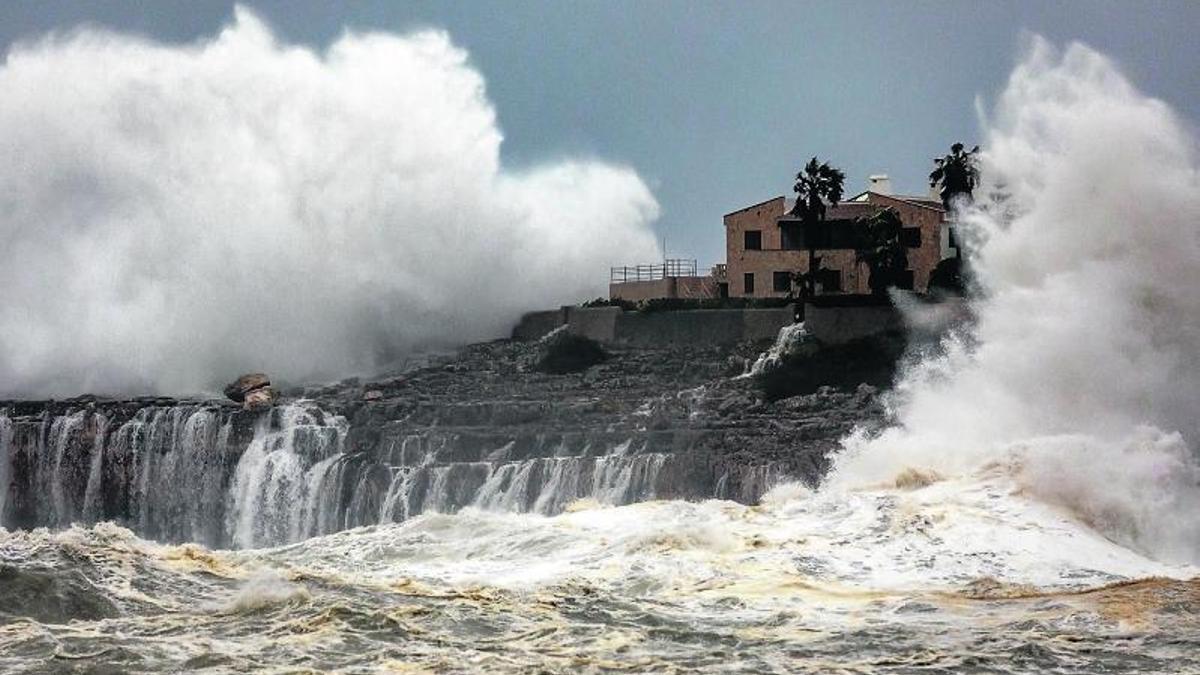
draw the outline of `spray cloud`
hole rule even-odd
[[[986,132],[983,194],[1007,194],[1006,208],[980,208],[963,215],[977,242],[972,261],[985,296],[975,304],[978,320],[969,339],[948,342],[946,355],[920,364],[901,381],[894,404],[899,424],[876,439],[854,442],[838,463],[833,483],[886,481],[908,466],[962,474],[988,466],[1008,465],[1029,493],[1065,507],[1115,539],[1165,558],[1200,561],[1200,471],[1187,445],[1200,441],[1200,277],[1200,192],[1193,137],[1167,106],[1138,92],[1107,58],[1078,43],[1061,51],[1035,37],[1002,93]]]
[[[607,266],[617,259],[652,259],[660,254],[649,226],[659,209],[645,183],[629,169],[591,161],[562,161],[517,172],[500,166],[501,135],[480,75],[443,32],[428,31],[405,36],[347,33],[321,53],[281,43],[256,16],[239,8],[232,23],[211,40],[178,47],[92,29],[15,46],[0,68],[0,151],[8,159],[0,171],[0,396],[135,391],[182,393],[209,388],[245,370],[262,369],[291,381],[367,370],[412,349],[501,335],[522,311],[601,295]]]

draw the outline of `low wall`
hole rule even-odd
[[[609,283],[609,299],[620,299],[635,302],[652,299],[674,297],[673,293],[674,283],[672,278],[652,280]]]
[[[535,340],[563,324],[569,331],[604,343],[648,347],[674,345],[728,344],[746,340],[774,339],[781,328],[793,322],[795,310],[791,305],[781,308],[688,310],[649,312],[624,311],[615,307],[580,308],[568,307],[553,312],[536,312],[525,315],[512,333],[515,340]]]
[[[688,299],[709,299],[718,297],[719,293],[718,281],[713,276],[701,276],[697,277],[676,277],[675,282],[674,297]]]
[[[795,312],[789,307],[771,309],[739,309],[685,310],[643,313],[626,311],[618,317],[614,341],[637,346],[656,346],[678,344],[727,344],[745,340],[774,339],[782,327],[793,322]]]
[[[634,302],[664,298],[705,299],[718,297],[718,283],[712,276],[697,276],[695,277],[670,277],[654,280],[609,283],[609,299],[620,299]]]
[[[601,342],[612,342],[616,340],[618,319],[625,313],[618,307],[600,307],[592,308],[568,307],[564,309],[568,331]]]
[[[524,314],[512,332],[512,339],[523,341],[530,341],[538,339],[562,325],[566,322],[566,308],[555,310],[531,312]]]
[[[900,313],[890,305],[838,306],[821,306],[806,302],[804,314],[805,329],[811,335],[824,344],[839,344],[893,330],[899,331],[904,329]]]

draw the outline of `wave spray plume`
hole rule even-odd
[[[1166,559],[1200,561],[1200,470],[1189,446],[1200,440],[1200,294],[1200,192],[1194,140],[1187,127],[1164,103],[1139,93],[1107,58],[1077,43],[1060,52],[1036,37],[1003,91],[985,137],[984,184],[976,193],[979,206],[962,215],[974,246],[972,259],[983,297],[974,304],[978,319],[970,333],[947,340],[944,355],[921,363],[904,376],[892,401],[899,424],[875,439],[855,439],[837,464],[831,484],[851,485],[891,480],[905,469],[929,469],[954,476],[1001,465],[1018,478],[1019,489],[1067,509],[1113,539]]]
[[[282,43],[250,12],[238,8],[234,22],[213,39],[178,47],[89,28],[14,46],[0,68],[0,150],[8,160],[0,171],[0,396],[210,390],[241,371],[263,369],[293,381],[369,370],[417,348],[461,343],[504,334],[520,312],[602,294],[607,266],[617,259],[654,259],[660,255],[649,225],[658,215],[657,202],[632,170],[594,161],[562,161],[517,171],[502,167],[499,150],[502,138],[482,77],[442,31],[406,35],[346,33],[321,53]]]

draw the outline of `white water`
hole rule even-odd
[[[963,478],[1004,466],[1023,496],[1058,508],[1121,543],[1162,559],[1200,562],[1200,471],[1193,452],[1200,430],[1200,202],[1195,138],[1165,104],[1140,94],[1104,56],[1077,44],[1061,52],[1036,39],[1012,76],[988,122],[984,142],[984,184],[977,192],[978,206],[963,215],[982,298],[974,307],[979,320],[971,332],[947,341],[945,356],[927,361],[905,375],[892,402],[900,423],[877,438],[852,440],[828,483],[833,490],[890,482],[908,467]]]
[[[8,455],[8,451],[11,446],[13,429],[12,421],[6,415],[0,415],[0,453],[4,453],[0,458],[0,514],[5,513],[9,496],[11,476],[11,460]]]
[[[322,514],[330,513],[331,509],[322,507],[328,500],[340,498],[341,482],[325,483],[330,467],[342,454],[347,425],[340,417],[331,425],[315,418],[320,413],[301,403],[280,408],[279,429],[273,429],[270,414],[259,420],[254,437],[240,459],[229,490],[230,507],[227,513],[227,528],[237,546],[244,547],[293,541],[318,533],[317,525],[329,525],[320,520]]]
[[[654,499],[657,477],[668,456],[661,453],[630,453],[631,442],[620,443],[598,456],[541,457],[507,462],[484,461],[470,462],[444,460],[438,446],[421,449],[421,437],[406,438],[399,454],[400,466],[380,464],[346,451],[345,440],[349,426],[345,419],[324,414],[311,403],[304,401],[279,408],[278,421],[266,415],[257,424],[252,441],[237,463],[227,496],[226,528],[235,547],[250,548],[282,544],[358,526],[402,521],[428,511],[451,514],[465,507],[512,512],[559,513],[578,500],[611,505]],[[385,489],[376,477],[384,471],[391,473]],[[490,454],[501,457],[505,447]]]
[[[116,527],[0,533],[0,558],[28,566],[63,548],[60,565],[82,558],[108,576],[95,586],[132,606],[153,605],[134,620],[19,625],[0,633],[0,656],[18,664],[63,648],[94,651],[98,636],[162,662],[207,657],[215,650],[248,655],[244,670],[280,663],[281,653],[307,667],[340,651],[336,664],[376,654],[371,670],[412,668],[407,658],[433,669],[577,670],[592,666],[663,671],[700,652],[701,667],[760,672],[770,670],[940,671],[1189,672],[1195,670],[1195,584],[1147,586],[1125,595],[1110,582],[1151,577],[1195,578],[1197,554],[1198,470],[1188,443],[1196,443],[1200,297],[1192,296],[1200,273],[1200,209],[1193,141],[1165,107],[1136,93],[1104,58],[1077,45],[1061,55],[1038,42],[1015,72],[987,132],[984,197],[1005,182],[1006,210],[968,212],[983,297],[972,333],[947,342],[946,353],[906,374],[893,404],[900,423],[876,438],[852,438],[828,482],[815,492],[793,483],[779,486],[756,507],[724,502],[651,501],[612,508],[586,500],[555,516],[507,511],[532,497],[535,508],[558,508],[565,492],[626,496],[655,460],[619,447],[595,459],[589,483],[579,457],[503,463],[489,474],[482,463],[437,464],[436,449],[406,440],[381,504],[410,519],[330,534],[280,548],[214,553],[141,541]],[[292,409],[279,429],[263,425],[238,469],[239,524],[244,544],[295,534],[294,512],[332,527],[349,463],[333,444],[313,453],[297,440],[306,428],[337,429]],[[408,513],[417,477],[438,488],[442,507],[475,502],[453,513]],[[195,614],[198,594],[222,596],[218,612],[250,614],[256,623],[223,627]],[[385,650],[356,641],[363,632],[390,639],[405,663],[384,662]],[[313,494],[333,501],[294,507]],[[1100,589],[1075,596],[1046,591]],[[151,582],[164,599],[144,597]]]
[[[238,8],[229,27],[194,44],[170,45],[89,27],[15,44],[0,62],[0,148],[11,160],[0,167],[0,395],[36,398],[63,394],[215,391],[241,373],[263,370],[282,380],[303,381],[373,370],[416,350],[505,335],[522,312],[602,295],[609,264],[661,258],[650,224],[658,215],[657,201],[633,169],[598,161],[568,159],[515,170],[500,163],[502,134],[482,76],[444,32],[428,30],[408,35],[346,33],[322,51],[285,43],[248,10]]]
[[[774,595],[782,606],[796,602],[795,590],[814,590],[801,584],[820,584],[824,592],[843,590],[890,592],[958,590],[984,578],[1046,590],[1088,587],[1123,579],[1153,576],[1189,577],[1195,568],[1157,563],[1112,542],[1050,506],[1021,497],[1010,478],[998,472],[982,480],[947,480],[923,489],[797,494],[782,490],[759,508],[727,502],[648,502],[616,507],[583,506],[554,517],[469,509],[453,515],[428,513],[405,522],[337,533],[277,551],[239,554],[252,559],[267,555],[316,572],[389,583],[400,577],[459,587],[482,585],[525,591],[575,581],[598,585],[626,598],[648,593],[677,601],[702,603],[725,593],[769,604]]]

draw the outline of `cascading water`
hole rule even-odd
[[[247,548],[267,544],[295,541],[319,532],[315,529],[318,523],[329,522],[327,513],[338,504],[328,503],[325,480],[329,475],[328,468],[342,453],[346,427],[344,419],[336,418],[327,423],[320,409],[302,404],[295,404],[278,409],[278,421],[266,416],[257,422],[254,437],[238,463],[230,487],[227,529],[236,545]]]
[[[874,393],[823,392],[768,404],[749,394],[745,354],[622,353],[583,374],[547,376],[516,345],[474,345],[443,367],[325,389],[266,413],[247,413],[226,402],[84,400],[0,403],[0,672],[1200,672],[1200,177],[1193,138],[1162,103],[1138,94],[1104,58],[1078,45],[1061,54],[1038,43],[1014,74],[988,136],[982,197],[1005,208],[966,213],[978,234],[975,264],[984,293],[970,335],[917,366],[900,381],[889,429],[853,436],[817,488],[786,480],[823,476],[828,441],[875,412]],[[22,359],[0,360],[0,371],[47,392],[93,382],[127,363],[128,343],[170,347],[147,360],[154,375],[111,372],[124,382],[205,382],[242,346],[221,335],[197,359],[190,342],[154,338],[188,333],[188,324],[125,320],[160,317],[159,299],[189,297],[203,304],[192,316],[233,326],[304,330],[350,295],[399,269],[379,257],[340,277],[335,268],[312,274],[328,256],[319,245],[286,264],[285,294],[251,294],[232,304],[222,292],[208,301],[215,276],[177,279],[134,312],[107,305],[115,293],[57,297],[78,311],[39,328],[24,321],[1,321]],[[303,49],[280,54],[263,30],[231,29],[214,54],[207,48],[152,47],[160,66],[138,82],[224,82],[228,73],[296,72],[285,91],[348,92],[372,117],[387,109],[366,93],[381,80],[393,86],[393,38],[348,34],[321,68]],[[188,208],[145,208],[98,231],[167,232],[168,236],[127,238],[177,249],[179,234],[198,232],[212,267],[172,266],[187,271],[232,268],[212,221],[243,237],[294,223],[296,200],[275,198],[266,228],[244,228],[242,218],[187,218]],[[69,78],[74,68],[26,71],[22,81],[40,96],[93,91],[123,133],[141,95],[160,103],[163,87],[118,87],[130,78]],[[310,338],[353,332],[369,352],[410,307],[369,301],[335,317]],[[303,340],[275,363],[344,370],[359,351],[346,342],[322,354]],[[49,41],[39,52],[11,62],[81,64],[103,40]],[[109,335],[115,346],[76,350],[81,316],[135,333]],[[190,151],[209,157],[211,137],[236,137],[214,126],[197,143],[188,116],[163,116]],[[38,293],[5,294],[16,316],[39,316],[49,299]],[[346,233],[394,234],[376,224],[397,221],[363,210]],[[759,370],[804,342],[803,328],[787,330]],[[437,301],[445,288],[475,288],[478,279],[458,276],[412,296]],[[146,44],[103,50],[102,67],[145,52]],[[170,190],[221,214],[229,199]],[[347,216],[337,207],[312,220],[316,232]],[[411,124],[422,140],[463,136]],[[22,104],[15,119],[37,121],[44,108]],[[47,230],[36,216],[24,230],[41,243]],[[328,105],[306,110],[300,121],[329,119]],[[194,185],[208,185],[214,172],[201,162]],[[45,87],[44,71],[62,75],[68,86]],[[121,279],[107,273],[106,255],[87,277]],[[350,237],[370,254],[379,237]],[[567,269],[556,255],[537,261],[548,268]],[[263,331],[254,354],[276,347]],[[28,134],[38,148],[55,134]]]
[[[537,446],[550,455],[511,459],[513,442],[483,453],[481,460],[460,459],[466,452],[457,436],[411,434],[385,452],[347,450],[348,420],[301,400],[256,417],[225,406],[186,404],[113,410],[82,406],[30,416],[0,415],[0,476],[8,488],[0,496],[0,516],[6,525],[67,527],[73,523],[118,522],[149,538],[248,548],[293,542],[354,527],[402,521],[426,512],[453,513],[465,508],[556,515],[581,498],[616,506],[656,498],[660,472],[670,456],[632,438],[607,446],[602,439],[572,449],[562,443]]]

